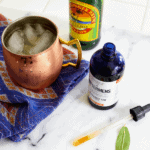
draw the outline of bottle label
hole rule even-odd
[[[120,81],[119,79],[115,81],[109,82],[104,82],[97,79],[91,74],[91,71],[89,74],[89,85],[88,89],[89,93],[89,99],[95,104],[99,106],[105,106],[103,107],[110,106],[116,103],[118,99],[117,97],[118,91],[118,84],[116,84]]]
[[[78,39],[81,41],[92,41],[98,38],[99,36],[99,29],[100,23],[99,25],[100,14],[98,9],[92,5],[82,2],[75,0],[70,0],[70,34],[73,38]]]

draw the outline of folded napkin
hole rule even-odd
[[[8,138],[13,141],[16,142],[20,141],[26,137],[36,126],[38,124],[55,110],[58,106],[63,101],[65,97],[70,91],[72,89],[87,75],[89,67],[89,61],[82,60],[79,69],[70,66],[62,69],[60,74],[56,81],[50,86],[42,90],[36,91],[32,91],[24,88],[20,86],[13,82],[7,72],[3,56],[2,49],[2,45],[0,41],[0,138]],[[63,60],[65,64],[67,61],[76,62],[76,58],[75,54],[68,50],[64,48]],[[3,31],[5,27],[9,24],[11,20],[7,19],[0,13],[0,39]]]

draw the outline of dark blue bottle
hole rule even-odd
[[[103,48],[95,52],[92,57],[90,61],[90,65],[89,82],[89,94],[88,98],[91,105],[96,108],[99,109],[103,110],[107,110],[114,107],[117,103],[118,83],[121,79],[124,73],[125,65],[125,61],[123,57],[116,49],[115,45],[112,43],[108,43],[104,44]]]

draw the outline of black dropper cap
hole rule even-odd
[[[142,107],[140,106],[135,107],[131,109],[130,110],[130,114],[132,114],[134,122],[135,121],[137,121],[143,118],[144,116],[145,118],[145,114],[150,111],[150,104],[148,104]]]

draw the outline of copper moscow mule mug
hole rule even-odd
[[[79,40],[75,39],[76,40],[66,41],[64,40],[58,36],[58,29],[56,25],[53,22],[46,18],[38,16],[28,16],[19,19],[8,25],[3,32],[2,35],[1,39],[3,47],[3,53],[8,73],[12,78],[15,81],[21,86],[26,88],[35,90],[44,88],[50,85],[56,80],[59,75],[62,68],[63,67],[61,66],[66,67],[70,65],[74,67],[78,68],[80,64],[82,56],[82,51],[81,46],[79,42]],[[16,30],[20,29],[25,23],[28,23],[33,24],[38,23],[42,25],[49,30],[51,30],[56,36],[56,38],[52,45],[47,49],[37,54],[31,55],[21,55],[13,53],[6,47],[6,43],[9,36],[10,35]],[[76,44],[78,49],[78,56],[77,63],[75,64],[70,62],[66,64],[63,64],[63,49],[61,44],[72,45],[72,44]]]

